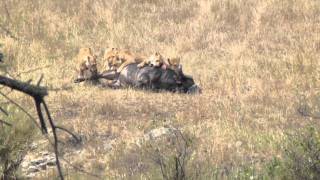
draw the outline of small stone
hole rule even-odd
[[[237,141],[235,144],[235,145],[237,148],[241,146],[242,144],[242,142],[241,141]]]
[[[161,128],[154,129],[150,131],[150,132],[145,135],[144,136],[144,140],[147,141],[158,138],[158,137],[169,134],[172,134],[172,131],[176,130],[171,128],[159,127]]]
[[[105,151],[109,151],[112,150],[113,147],[112,146],[110,143],[106,143],[105,145],[104,143],[104,149]]]
[[[51,160],[47,162],[47,166],[55,166],[56,164],[56,160],[54,159],[52,160]]]
[[[35,166],[29,166],[28,170],[26,171],[29,173],[33,173],[41,171]]]
[[[49,156],[50,155],[49,152],[45,151],[44,152],[40,152],[40,155],[43,156]]]
[[[47,169],[46,165],[47,167],[47,163],[43,163],[37,166],[42,170],[46,170]]]
[[[30,164],[34,166],[41,164],[45,162],[45,159],[38,159],[30,161]]]
[[[175,130],[177,129],[173,128],[159,127],[161,128],[157,128],[152,130],[144,135],[143,137],[136,140],[136,145],[140,146],[139,147],[145,142],[149,141],[154,140],[162,136],[169,135],[173,135]]]

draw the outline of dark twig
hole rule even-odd
[[[33,97],[35,101],[36,108],[40,122],[41,126],[41,130],[47,134],[47,130],[44,119],[43,114],[41,110],[41,102],[43,105],[46,113],[53,133],[54,139],[54,147],[56,159],[57,168],[59,173],[60,179],[63,180],[64,179],[61,168],[59,160],[58,147],[58,139],[56,133],[56,128],[54,124],[47,106],[44,100],[44,96],[48,94],[46,89],[39,86],[35,86],[19,81],[15,80],[2,76],[0,76],[0,84],[2,84],[16,90],[20,91],[29,95]],[[12,102],[17,105],[17,103],[16,103],[9,98],[6,98]],[[3,96],[7,97],[6,95],[1,92],[0,92]],[[20,108],[25,112],[27,112],[22,107]],[[32,117],[30,114],[28,116]]]
[[[59,129],[67,133],[73,137],[76,141],[77,143],[81,142],[81,139],[79,138],[73,133],[67,129],[59,126],[55,126],[57,130],[58,129]]]
[[[33,97],[37,97],[42,98],[47,95],[48,95],[47,89],[43,87],[36,86],[23,82],[16,80],[0,75],[0,84],[7,86],[15,90],[17,90],[24,93],[29,95]]]
[[[37,82],[37,86],[41,86],[40,85],[42,81],[44,76],[43,75],[42,73],[38,81]]]
[[[30,79],[26,81],[27,84],[31,84],[32,80],[33,79]]]
[[[0,91],[0,94],[4,97],[11,103],[15,105],[17,107],[28,116],[39,129],[41,129],[41,128],[38,124],[35,118],[27,111],[21,106],[6,95]]]
[[[7,86],[15,90],[17,90],[33,97],[35,101],[36,108],[40,122],[41,126],[41,128],[38,124],[33,116],[29,113],[22,107],[14,101],[12,100],[6,95],[0,91],[0,94],[6,98],[9,102],[14,104],[15,105],[25,113],[36,125],[36,126],[42,130],[47,130],[44,119],[44,116],[41,108],[41,104],[42,104],[46,114],[51,127],[54,139],[54,142],[51,141],[48,136],[45,136],[54,148],[56,160],[57,167],[60,179],[64,179],[59,159],[58,143],[58,139],[57,135],[56,130],[59,129],[68,133],[79,142],[80,140],[77,136],[70,131],[62,127],[56,126],[55,125],[51,116],[47,105],[45,101],[44,100],[44,96],[48,95],[47,94],[47,89],[43,87],[31,85],[31,84],[15,80],[2,76],[0,76],[0,84]],[[99,175],[93,174],[73,165],[62,157],[60,158],[65,161],[68,165],[72,167],[76,170],[86,174],[94,177],[101,178]]]
[[[35,102],[36,108],[41,126],[41,129],[43,133],[47,134],[47,130],[45,122],[42,114],[40,104],[42,100],[43,102],[43,97],[47,95],[47,89],[43,87],[37,86],[36,86],[23,82],[9,78],[0,75],[0,84],[7,86],[15,90],[22,92],[31,96],[35,99]],[[2,92],[1,94],[5,96]],[[32,117],[31,115],[28,117]]]
[[[59,158],[58,144],[58,140],[56,132],[56,127],[52,119],[48,108],[44,100],[42,98],[42,103],[48,118],[50,125],[51,126],[54,138],[54,148],[56,160],[57,167],[60,178],[62,180],[64,179],[60,163]]]
[[[13,125],[5,121],[0,119],[0,123],[11,127]]]
[[[41,102],[44,101],[40,98],[36,97],[37,98],[34,98],[36,109],[39,119],[41,127],[42,132],[45,134],[47,134],[48,133],[44,118],[41,110]]]
[[[34,123],[40,130],[41,128],[36,121],[36,120],[31,114],[18,104],[14,101],[12,100],[0,91],[0,94],[5,97],[8,101],[16,106],[28,116]],[[79,171],[80,172],[91,176],[94,177],[101,179],[102,177],[96,174],[91,173],[84,170],[79,167],[76,166],[72,164],[62,157],[60,158],[67,164],[77,171]],[[47,137],[49,136],[45,136],[46,138],[53,147],[54,145],[54,143]],[[56,128],[57,128],[59,129],[60,128],[56,126]]]
[[[8,113],[1,107],[0,106],[0,111],[7,116],[8,116]]]

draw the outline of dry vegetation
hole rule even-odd
[[[121,163],[129,166],[144,161],[142,150],[132,148],[136,139],[151,129],[164,126],[176,127],[191,137],[193,144],[188,165],[191,179],[203,179],[224,176],[250,178],[258,178],[268,164],[276,158],[280,161],[284,158],[283,149],[288,133],[304,131],[305,127],[311,126],[320,131],[320,1],[316,0],[199,0],[163,0],[159,1],[145,0],[118,0],[114,1],[94,0],[5,0],[0,2],[0,40],[8,69],[12,76],[24,80],[35,79],[42,73],[45,78],[43,83],[51,89],[47,100],[56,121],[61,125],[67,127],[83,137],[85,143],[80,147],[66,149],[74,154],[69,156],[73,163],[104,177],[143,179],[153,178],[161,178],[160,169],[132,172],[121,169]],[[129,48],[133,51],[149,54],[157,50],[167,55],[182,57],[182,62],[185,73],[192,75],[203,90],[202,95],[188,95],[168,93],[155,93],[129,89],[118,90],[104,89],[88,85],[77,85],[72,83],[75,73],[75,60],[78,48],[92,45],[99,55],[106,48],[112,46]],[[31,105],[33,101],[11,92],[10,96],[26,106]],[[67,177],[71,179],[80,177],[70,168]],[[114,143],[111,151],[104,150],[104,143]],[[29,69],[41,68],[28,73]],[[195,168],[201,170],[192,173]]]

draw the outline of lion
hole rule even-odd
[[[147,65],[156,67],[160,67],[164,62],[164,58],[163,57],[159,52],[156,52],[150,56],[142,61],[142,62],[137,65],[140,69],[141,68]]]
[[[90,70],[92,74],[93,73],[97,73],[97,56],[94,54],[92,49],[90,48],[80,48],[77,58],[78,68],[78,73],[79,73],[77,78],[80,79],[84,78],[85,72],[86,70]]]
[[[104,63],[104,70],[113,70],[117,67],[119,67],[122,63],[120,59],[117,54],[119,50],[120,49],[116,48],[112,47],[113,48],[108,48],[105,52],[103,57]]]
[[[176,71],[177,70],[180,68],[181,68],[180,61],[180,57],[166,58],[165,58],[158,52],[156,52],[139,64],[138,65],[139,68],[141,68],[147,65],[156,67],[169,68]]]
[[[105,65],[104,64],[105,70],[116,70],[118,73],[122,71],[124,67],[125,67],[130,64],[135,63],[141,63],[146,58],[142,55],[140,55],[132,52],[128,50],[121,50],[117,48],[109,48],[105,53],[104,55]]]
[[[165,58],[158,52],[156,52],[139,64],[138,65],[139,68],[141,68],[147,65],[155,67],[160,67],[164,69],[166,69],[168,68],[174,71],[178,75],[175,77],[177,82],[181,82],[181,78],[184,76],[182,70],[182,66],[180,63],[180,57],[166,58]]]
[[[166,59],[164,64],[161,67],[165,69],[168,69],[166,68],[173,70],[176,74],[175,79],[177,83],[181,83],[184,76],[182,68],[182,65],[180,63],[180,57],[175,57],[171,58],[168,58]]]
[[[175,57],[171,58],[167,58],[165,62],[165,63],[167,66],[167,68],[169,68],[175,71],[179,70],[181,69],[180,58],[181,57]]]

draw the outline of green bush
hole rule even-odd
[[[193,142],[189,135],[185,133],[183,135],[180,131],[176,130],[170,135],[165,135],[156,139],[141,143],[141,146],[136,146],[130,149],[124,150],[126,149],[122,147],[118,147],[118,150],[112,160],[110,165],[113,170],[117,171],[119,176],[116,178],[123,177],[135,179],[138,179],[142,177],[149,179],[185,179],[189,176],[188,172],[190,172],[189,165],[190,158],[193,151]]]
[[[267,165],[265,169],[266,176],[279,179],[302,179],[311,180],[320,178],[320,134],[318,129],[311,127],[302,130],[298,130],[294,133],[288,135],[283,147],[282,158],[275,158],[270,162]]]
[[[306,130],[304,130],[300,133],[296,133],[288,137],[288,142],[285,148],[284,155],[284,166],[287,168],[290,179],[320,179],[320,135],[319,130],[313,128],[309,128]]]
[[[12,125],[12,126],[5,125],[0,123],[0,179],[12,179],[18,176],[17,172],[20,165],[27,151],[31,144],[34,133],[35,128],[31,121],[27,118],[25,114],[12,105],[9,105],[1,108],[5,109],[8,113],[8,117],[4,113],[0,113],[0,119],[4,120]]]

